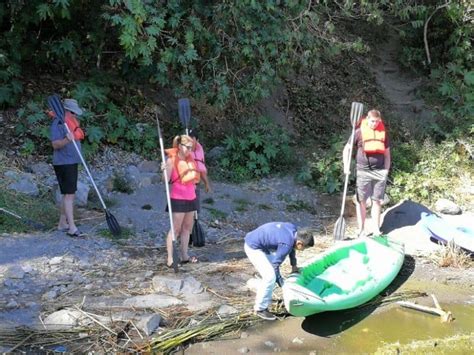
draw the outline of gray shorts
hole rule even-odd
[[[370,198],[375,201],[383,201],[385,192],[386,185],[388,174],[388,170],[384,169],[379,170],[357,170],[357,177],[356,181],[357,191],[357,197],[358,201],[365,201]]]

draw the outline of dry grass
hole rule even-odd
[[[452,242],[450,242],[444,246],[440,249],[432,253],[428,258],[439,267],[455,267],[459,268],[464,269],[471,267],[473,263],[471,256],[460,248]]]

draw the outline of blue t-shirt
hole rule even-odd
[[[53,165],[59,165],[76,164],[81,162],[80,158],[72,142],[70,142],[60,149],[54,149],[53,154]],[[61,140],[66,137],[67,131],[65,125],[58,119],[54,119],[51,125],[50,130],[50,137],[51,141]],[[81,152],[81,145],[80,141],[76,140],[76,144]]]
[[[267,254],[273,253],[274,251],[273,265],[277,279],[280,278],[279,266],[289,254],[290,260],[290,264],[295,267],[297,263],[294,248],[297,230],[296,226],[291,223],[281,222],[269,222],[248,233],[245,238],[245,242],[250,248],[262,250]]]

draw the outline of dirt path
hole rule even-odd
[[[387,113],[385,108],[381,109],[383,115],[389,113],[392,118],[402,120],[406,131],[414,134],[419,131],[421,126],[425,125],[433,120],[433,113],[418,94],[420,86],[424,84],[422,77],[415,77],[414,74],[405,72],[397,62],[397,57],[400,52],[400,45],[397,38],[392,34],[387,41],[383,43],[377,50],[377,55],[378,59],[371,68],[376,78],[376,82],[380,87],[391,105]]]

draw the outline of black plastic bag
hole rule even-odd
[[[194,222],[191,235],[190,238],[190,243],[191,245],[191,242],[194,247],[202,247],[205,245],[206,233],[204,229],[201,224],[200,224],[198,219],[195,219]]]

